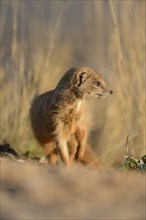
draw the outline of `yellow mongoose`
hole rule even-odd
[[[98,74],[93,70],[87,67],[83,67],[79,68],[73,68],[67,71],[61,79],[55,89],[47,92],[37,97],[33,102],[31,107],[30,114],[31,122],[34,133],[38,141],[44,146],[46,159],[48,157],[52,165],[56,164],[59,154],[62,161],[65,165],[69,167],[72,163],[74,159],[78,160],[82,160],[84,153],[86,145],[88,133],[88,125],[89,121],[87,105],[86,100],[91,97],[98,98],[105,98],[113,93],[113,91],[108,89],[105,84],[100,74]]]

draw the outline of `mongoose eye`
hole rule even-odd
[[[94,83],[98,86],[101,86],[101,82],[97,81]]]

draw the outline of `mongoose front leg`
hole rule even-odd
[[[55,133],[54,131],[55,135],[55,139],[57,143],[57,146],[58,152],[60,156],[60,158],[65,166],[70,167],[69,151],[68,146],[68,139],[69,141],[68,131],[66,127],[66,123],[65,125],[63,118],[62,120],[62,117],[56,126]]]
[[[85,150],[87,138],[87,133],[84,129],[80,130],[82,129],[79,129],[76,134],[76,137],[78,144],[76,155],[75,157],[77,161],[82,160]]]
[[[65,166],[70,167],[69,153],[68,150],[67,141],[65,140],[60,139],[60,141],[58,143],[58,151],[60,155],[60,157],[62,161]]]
[[[74,159],[75,159],[75,155],[77,151],[77,147],[78,145],[75,135],[71,135],[73,136],[69,139],[68,144],[69,152],[70,164],[72,164]]]

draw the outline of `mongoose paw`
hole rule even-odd
[[[48,161],[46,157],[44,156],[42,156],[39,161],[40,164],[44,164],[44,165],[48,164]]]

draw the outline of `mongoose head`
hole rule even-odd
[[[82,68],[74,69],[74,73],[72,76],[72,84],[71,82],[72,88],[79,97],[86,98],[94,97],[95,98],[105,98],[108,96],[113,94],[113,91],[108,88],[105,83],[101,75],[97,73],[93,70],[87,67],[80,67]]]

